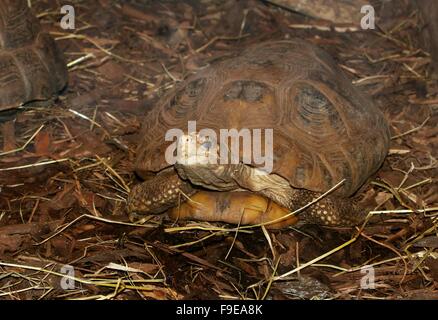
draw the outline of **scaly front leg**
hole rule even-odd
[[[128,197],[128,212],[131,220],[135,220],[139,215],[150,214],[156,214],[161,213],[187,200],[186,196],[189,197],[197,192],[189,183],[181,179],[173,169],[159,174],[158,174],[149,180],[135,186],[131,191]]]

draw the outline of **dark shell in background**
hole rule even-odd
[[[38,20],[29,9],[25,0],[0,0],[0,111],[17,107],[23,103],[36,100],[45,100],[49,99],[65,87],[67,83],[67,69],[63,55],[49,34],[42,31]]]

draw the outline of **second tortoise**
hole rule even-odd
[[[27,0],[0,0],[0,111],[14,109],[27,102],[48,100],[57,95],[67,84],[68,74],[63,54],[59,49],[52,37],[43,30],[38,20],[28,7]]]

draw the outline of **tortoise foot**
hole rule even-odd
[[[304,223],[315,224],[325,226],[330,226],[349,227],[357,225],[363,222],[366,216],[365,211],[357,205],[357,203],[350,198],[342,198],[328,195],[299,214],[300,218]],[[291,203],[288,207],[293,211],[302,207],[313,201],[322,194],[306,190],[296,190],[292,198]]]
[[[145,214],[158,214],[163,212],[170,208],[178,205],[196,192],[191,186],[190,184],[180,179],[174,170],[161,173],[153,178],[135,186],[131,191],[128,197],[128,204],[127,209],[131,220]]]

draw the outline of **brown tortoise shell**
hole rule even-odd
[[[67,80],[67,70],[62,53],[58,49],[53,39],[46,33],[42,31],[39,22],[29,9],[25,0],[0,0],[0,110],[17,107],[22,103],[34,100],[47,100],[66,86]]]
[[[178,128],[186,132],[188,120],[197,120],[197,130],[208,128],[215,130],[218,135],[221,128],[273,129],[274,157],[273,172],[287,179],[293,187],[319,192],[325,191],[344,178],[346,182],[336,193],[341,196],[350,196],[380,167],[388,151],[389,141],[389,129],[383,115],[370,99],[364,96],[355,88],[330,56],[312,44],[297,40],[268,42],[249,47],[238,56],[217,62],[189,77],[163,98],[146,116],[141,136],[142,140],[137,151],[136,172],[143,177],[169,166],[165,160],[165,150],[171,143],[164,140],[167,129]]]

